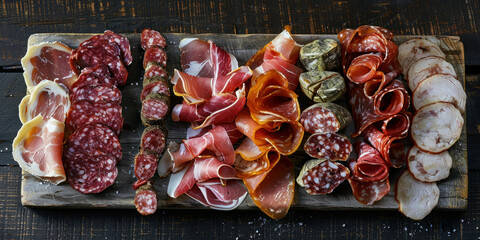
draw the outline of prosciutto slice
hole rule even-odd
[[[65,171],[62,162],[63,139],[65,123],[59,121],[54,118],[44,119],[41,114],[31,120],[25,123],[19,131],[13,142],[13,150],[12,152],[14,160],[18,162],[22,169],[36,177],[50,182],[54,184],[58,184],[66,180]]]
[[[198,183],[191,188],[186,194],[193,199],[205,206],[208,206],[213,209],[220,210],[232,210],[238,207],[243,201],[248,193],[239,181],[231,180],[226,181],[225,185],[221,184],[223,183],[217,179],[213,179],[205,182]]]

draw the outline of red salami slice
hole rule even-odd
[[[102,151],[96,150],[92,152],[80,152],[68,158],[64,158],[64,165],[67,176],[67,179],[73,189],[85,194],[101,192],[113,184],[119,171],[115,166],[116,162],[115,158],[109,154]]]
[[[71,135],[69,137],[65,144],[64,149],[64,158],[70,158],[74,155],[82,152],[87,153],[92,152],[96,150],[100,150],[105,152],[115,157],[116,161],[114,162],[116,163],[121,160],[122,156],[122,151],[120,143],[118,138],[112,130],[105,126],[100,124],[88,124],[79,128]]]
[[[387,135],[392,136],[406,136],[410,127],[411,114],[412,113],[403,111],[390,117],[384,120],[383,121],[381,128],[382,132]]]
[[[349,178],[347,179],[352,189],[353,194],[357,201],[365,205],[371,205],[375,202],[378,201],[388,194],[390,190],[390,185],[388,177],[382,180],[373,182],[365,182],[359,181],[354,178]]]
[[[153,125],[155,126],[150,126],[146,128],[143,132],[141,139],[141,149],[146,152],[151,153],[159,157],[162,153],[165,147],[167,134],[166,130],[164,127],[157,125]]]
[[[152,62],[160,64],[160,66],[165,67],[166,67],[167,59],[167,55],[163,48],[157,47],[149,47],[145,52],[144,56],[143,65],[143,66],[145,70],[149,62]]]
[[[141,118],[144,123],[148,125],[157,123],[162,121],[165,117],[168,111],[169,107],[169,97],[163,94],[158,94],[152,93],[145,98],[142,102]]]
[[[146,50],[148,48],[154,46],[158,46],[162,48],[166,48],[166,42],[163,36],[158,32],[154,30],[150,29],[145,29],[142,31],[141,38],[141,45],[142,49]]]
[[[137,210],[140,214],[145,215],[149,215],[154,214],[157,208],[157,199],[156,194],[150,182],[148,182],[148,183],[142,186],[137,189],[136,194],[134,201]]]
[[[170,96],[170,92],[169,90],[168,83],[164,81],[158,81],[151,83],[144,87],[141,94],[141,100],[143,101],[149,95],[153,93],[158,94],[163,94],[167,96]]]
[[[379,152],[374,148],[368,144],[364,142],[360,142],[354,145],[358,156],[358,159],[355,161],[354,159],[350,160],[350,166],[353,174],[352,176],[356,181],[367,182],[373,182],[380,181],[388,177],[389,173],[389,169],[386,162],[382,158]]]
[[[152,154],[146,153],[147,152],[142,152],[136,155],[135,158],[135,176],[140,180],[147,180],[153,177],[157,169],[158,159],[158,157]]]
[[[118,86],[122,86],[126,83],[128,75],[128,72],[119,57],[115,57],[117,58],[110,59],[106,61],[105,62],[110,71],[112,76],[116,81],[118,85]]]
[[[305,152],[312,157],[317,158],[324,158],[328,160],[334,161],[339,160],[346,160],[349,156],[353,148],[349,140],[345,137],[335,133],[317,133],[310,136],[307,140],[304,146]]]
[[[402,166],[406,159],[398,159],[396,158],[403,155],[398,153],[399,150],[403,150],[400,148],[394,149],[398,151],[392,151],[391,152],[391,147],[394,145],[395,141],[402,139],[406,137],[406,135],[400,136],[393,136],[387,135],[383,133],[374,126],[370,126],[364,131],[363,136],[380,152],[382,157],[389,166],[398,167]],[[395,164],[390,160],[395,158]]]
[[[355,58],[348,69],[347,73],[347,77],[353,82],[357,83],[357,84],[366,82],[374,77],[378,69],[383,61],[383,57],[379,54],[374,53],[368,54],[361,55]]]
[[[108,30],[104,32],[103,37],[107,39],[112,43],[118,46],[119,49],[122,57],[123,63],[126,65],[130,65],[132,62],[133,58],[131,54],[130,46],[129,41],[127,38],[113,32],[109,30]]]
[[[144,79],[152,78],[157,77],[164,79],[168,78],[167,77],[167,73],[165,69],[158,63],[153,62],[149,62],[147,65],[146,69],[145,67]]]
[[[87,86],[95,86],[104,84],[115,85],[117,84],[116,80],[112,79],[110,75],[110,71],[109,71],[107,66],[103,65],[99,65],[94,67],[84,68],[78,78],[72,85],[70,92],[73,93],[78,89]]]
[[[70,57],[70,64],[72,69],[77,75],[80,74],[80,70],[86,67],[93,67],[104,64],[105,60],[119,56],[120,50],[117,45],[110,43],[107,39],[102,39],[97,35],[81,43],[78,48],[73,51]]]
[[[306,171],[304,174],[299,174],[302,178],[302,184],[305,188],[307,193],[311,195],[328,194],[332,192],[338,186],[348,177],[350,173],[349,169],[341,164],[327,160],[322,162]]]
[[[114,102],[107,102],[97,103],[83,100],[73,103],[67,115],[66,123],[70,130],[74,130],[80,127],[88,124],[92,124],[96,123],[105,125],[114,131],[118,135],[119,135],[123,126],[122,109],[118,103]]]
[[[77,101],[86,100],[93,102],[98,102],[105,101],[116,102],[121,103],[121,99],[122,97],[121,93],[119,89],[113,85],[107,84],[102,84],[100,85],[90,85],[81,87],[76,89],[76,91],[70,94],[70,100],[72,103]]]
[[[347,109],[337,104],[333,103],[320,103],[312,105],[303,111],[300,117],[300,122],[303,126],[306,132],[313,133],[331,132],[332,133],[337,132],[342,129],[349,125],[352,120],[352,117]]]

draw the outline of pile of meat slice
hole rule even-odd
[[[447,150],[459,139],[465,122],[461,114],[465,111],[466,95],[461,82],[456,79],[457,75],[452,65],[445,60],[445,55],[441,50],[439,46],[425,39],[412,39],[403,43],[399,47],[399,54],[398,59],[403,68],[403,73],[413,94],[412,100],[415,111],[412,122],[411,137],[414,143],[408,154],[408,170],[401,175],[397,182],[396,195],[400,211],[408,217],[418,220],[423,219],[437,205],[439,198],[439,191],[436,182],[448,178],[452,164],[452,158]]]
[[[169,101],[170,93],[168,83],[166,70],[165,70],[167,58],[165,50],[166,42],[164,38],[159,32],[149,29],[143,29],[141,37],[141,46],[145,51],[143,64],[145,71],[143,79],[143,90],[140,97],[142,103],[141,118],[144,125],[149,126],[145,128],[141,137],[140,152],[135,156],[134,171],[135,175],[138,180],[133,184],[133,188],[137,190],[134,202],[138,212],[143,215],[149,215],[154,213],[157,208],[157,198],[151,179],[157,170],[158,161],[162,155],[166,144],[167,132],[164,122],[169,109]]]
[[[67,115],[66,124],[72,133],[64,145],[63,162],[69,183],[76,190],[84,194],[101,192],[113,184],[118,174],[116,164],[122,157],[122,152],[118,136],[122,130],[123,124],[121,101],[121,94],[118,88],[126,84],[128,73],[126,66],[132,63],[132,58],[128,39],[107,30],[104,34],[94,36],[81,43],[78,48],[73,51],[70,57],[70,65],[72,69],[78,76],[77,81],[71,85],[70,94],[71,108]]]
[[[246,88],[244,82],[251,77],[252,71],[246,66],[239,67],[236,58],[217,46],[212,41],[207,42],[196,38],[188,38],[182,40],[179,45],[181,52],[180,58],[183,72],[176,70],[171,81],[174,85],[173,90],[176,96],[183,97],[183,103],[175,106],[172,112],[172,120],[177,121],[190,122],[191,126],[187,133],[187,138],[180,144],[170,143],[168,149],[169,157],[163,157],[159,164],[159,175],[164,176],[172,170],[167,192],[170,197],[176,198],[183,194],[187,195],[203,205],[222,210],[230,210],[239,206],[247,194],[232,166],[235,160],[235,154],[233,146],[242,135],[237,129],[233,121],[246,102]]]
[[[344,73],[350,81],[348,84],[349,102],[352,108],[352,113],[355,126],[355,131],[351,137],[363,136],[365,140],[354,144],[358,159],[351,159],[349,163],[351,174],[348,179],[355,197],[362,204],[370,205],[384,197],[390,191],[389,174],[389,167],[397,168],[403,166],[405,157],[403,139],[407,136],[410,125],[410,114],[406,111],[410,103],[410,98],[401,80],[394,79],[402,72],[397,59],[398,47],[393,41],[393,34],[386,29],[374,26],[362,26],[356,29],[345,29],[338,34],[342,49],[342,62]]]

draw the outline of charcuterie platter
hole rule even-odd
[[[117,163],[118,175],[113,185],[101,193],[85,195],[73,190],[68,183],[57,185],[46,183],[24,172],[22,176],[21,198],[23,205],[34,207],[98,208],[135,208],[134,200],[135,194],[132,184],[136,181],[133,167],[135,155],[137,154],[141,136],[144,128],[140,116],[142,105],[139,97],[142,91],[142,79],[143,73],[142,60],[143,52],[140,47],[140,34],[123,34],[130,42],[134,62],[128,67],[128,80],[121,90],[123,98],[121,105],[124,119],[123,130],[119,137],[123,152],[122,159]],[[238,35],[216,34],[187,34],[163,33],[167,43],[166,52],[168,56],[166,67],[168,75],[172,76],[175,69],[180,69],[180,52],[178,45],[182,39],[195,37],[204,40],[210,40],[236,57],[240,65],[244,64],[260,49],[273,39],[276,35],[262,34]],[[460,139],[449,150],[453,163],[449,178],[439,182],[440,196],[436,209],[463,209],[467,208],[468,188],[466,127],[464,124]],[[361,209],[371,209],[394,210],[398,209],[398,204],[395,200],[394,191],[390,191],[383,199],[370,206],[360,204],[354,197],[350,188],[346,182],[338,187],[334,193],[328,195],[312,196],[296,185],[295,196],[291,207],[299,209],[322,209],[326,210]],[[452,64],[462,85],[465,86],[465,74],[463,46],[458,37],[444,36],[420,36],[440,46],[446,56],[446,60]],[[157,195],[159,208],[184,208],[196,209],[205,207],[199,203],[183,195],[177,198],[172,198],[167,195],[168,178],[161,179],[156,175],[153,180]],[[74,49],[81,43],[95,34],[34,34],[29,38],[28,45],[31,46],[43,42],[50,42],[59,41]],[[168,137],[167,142],[174,141],[179,142],[185,138],[189,123],[174,122],[167,116],[166,126],[168,130]],[[304,162],[311,159],[300,147],[290,158],[295,166],[295,173],[297,176]],[[294,39],[301,44],[305,44],[317,39],[336,38],[336,35],[294,35]],[[313,104],[301,91],[297,90],[301,110]],[[255,209],[256,205],[248,196],[238,209]],[[395,180],[402,170],[396,169],[390,172],[391,189],[395,189]],[[395,44],[400,44],[416,36],[395,36]],[[341,132],[348,137],[354,131],[354,126],[349,126]],[[175,96],[171,96],[172,105],[181,103],[182,99]],[[347,106],[347,99],[341,99],[340,103]],[[17,84],[24,84],[21,80]]]

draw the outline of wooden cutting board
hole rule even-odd
[[[123,98],[122,102],[124,122],[124,128],[120,137],[123,153],[123,158],[117,166],[119,173],[115,183],[103,192],[98,194],[84,195],[72,189],[68,183],[64,183],[57,186],[44,182],[24,172],[22,176],[21,199],[23,205],[34,207],[98,208],[122,208],[133,209],[135,192],[131,185],[136,181],[133,171],[134,156],[138,153],[140,137],[144,128],[141,123],[140,116],[141,103],[139,99],[142,88],[142,79],[143,73],[142,62],[143,52],[140,46],[140,34],[123,34],[129,39],[134,59],[129,69],[128,83],[121,89]],[[173,75],[173,69],[180,69],[178,44],[182,38],[194,37],[215,42],[219,46],[237,57],[239,64],[242,65],[261,48],[277,35],[265,34],[241,35],[215,34],[183,34],[171,33],[164,35],[168,45],[166,49],[168,57],[167,68],[169,75]],[[399,207],[394,198],[394,192],[396,179],[403,169],[391,169],[390,181],[392,184],[390,193],[372,206],[366,206],[357,202],[353,196],[349,185],[346,180],[331,194],[327,195],[315,196],[308,195],[303,188],[296,186],[295,198],[292,208],[303,209],[345,210],[350,209],[372,209],[395,210]],[[437,209],[466,209],[468,194],[467,153],[466,125],[465,123],[460,140],[449,150],[453,160],[453,166],[449,178],[437,183],[441,192]],[[465,87],[465,70],[463,45],[458,37],[450,36],[421,36],[439,45],[446,55],[448,61],[452,63],[458,75],[459,79]],[[159,208],[185,208],[196,209],[205,207],[185,196],[181,196],[176,199],[170,198],[166,193],[168,178],[161,179],[155,175],[154,184],[157,191]],[[30,36],[28,46],[46,41],[59,41],[74,48],[94,34],[35,34]],[[167,142],[184,140],[188,123],[175,123],[168,119],[167,126],[169,134]],[[290,157],[295,166],[295,173],[298,174],[304,162],[310,159],[301,148]],[[316,39],[333,38],[337,39],[335,35],[294,35],[295,40],[304,45]],[[255,209],[256,207],[249,196],[238,209]],[[301,109],[307,108],[311,103],[300,91],[296,90],[300,97]],[[407,40],[419,36],[395,36],[395,42],[399,44]],[[180,97],[171,96],[172,106],[181,102]],[[353,129],[353,124],[345,130],[344,134],[348,135]],[[344,99],[339,102],[345,104],[346,100]],[[25,84],[19,80],[18,84]]]

